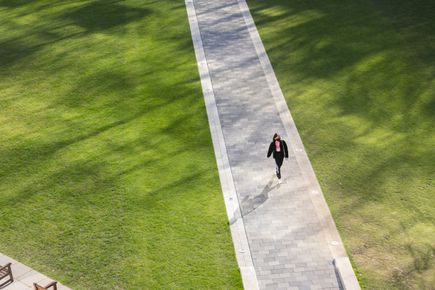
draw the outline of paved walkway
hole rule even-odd
[[[41,286],[45,286],[54,281],[46,276],[19,262],[7,256],[0,253],[0,265],[3,266],[8,263],[12,263],[11,267],[14,280],[13,284],[8,284],[3,287],[0,287],[0,289],[9,290],[26,290],[33,289],[33,283],[37,283],[41,285]],[[57,289],[60,290],[71,290],[71,289],[57,282]],[[4,280],[0,280],[1,285],[6,279]]]
[[[195,47],[219,171],[236,252],[245,288],[250,289],[340,289],[342,281],[346,289],[359,289],[355,277],[299,136],[244,0],[186,0],[193,40]],[[274,161],[265,157],[274,132],[280,133],[289,146],[289,156],[282,169],[283,183],[279,184],[274,174]],[[334,267],[334,259],[338,268]]]

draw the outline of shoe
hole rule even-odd
[[[281,175],[279,171],[277,174],[278,179],[281,179]]]

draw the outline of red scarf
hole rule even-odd
[[[276,140],[275,143],[275,150],[276,152],[280,152],[281,150],[280,145],[281,145],[279,140]]]

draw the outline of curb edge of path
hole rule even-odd
[[[333,262],[343,288],[346,290],[360,290],[359,284],[337,229],[322,191],[295,124],[290,112],[268,56],[247,4],[245,0],[237,0],[261,65],[267,80],[281,119],[286,130],[287,135],[296,145],[294,149],[296,159],[309,183],[309,194],[319,220],[323,225],[325,238],[328,242],[328,246],[334,259]]]
[[[185,0],[186,7],[198,68],[211,134],[218,170],[231,233],[237,260],[241,275],[244,289],[255,290],[259,289],[258,281],[251,254],[243,220],[241,216],[240,205],[236,191],[227,153],[225,142],[219,117],[214,93],[212,83],[204,50],[193,0]]]

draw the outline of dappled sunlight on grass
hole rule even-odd
[[[0,135],[0,193],[0,250],[75,289],[157,289],[167,287],[174,289],[241,288],[241,282],[230,237],[188,25],[185,7],[177,1],[0,1]]]
[[[433,48],[435,44],[434,19],[426,13],[434,8],[430,1],[420,0],[409,10],[411,4],[387,0],[370,3],[363,1],[252,1],[248,3],[295,120],[344,242],[357,270],[362,285],[369,289],[425,289],[434,284],[435,196],[433,180],[434,175],[435,138],[432,127],[435,120],[435,72]]]

